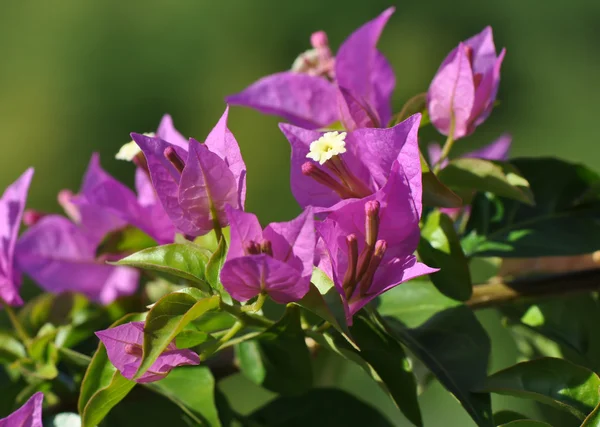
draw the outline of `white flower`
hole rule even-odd
[[[339,132],[335,131],[333,132],[327,132],[317,140],[312,142],[310,145],[310,151],[306,157],[312,159],[322,165],[328,160],[335,156],[346,152],[345,143],[346,132]]]

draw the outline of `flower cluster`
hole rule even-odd
[[[203,142],[184,138],[174,127],[170,116],[165,116],[154,134],[131,133],[133,141],[125,145],[116,157],[136,164],[136,193],[103,171],[97,155],[93,155],[79,192],[61,191],[58,198],[67,216],[23,210],[33,171],[29,170],[6,190],[0,202],[0,231],[3,235],[0,257],[0,296],[4,304],[19,305],[20,272],[28,274],[47,292],[76,291],[103,305],[136,292],[140,273],[134,268],[109,263],[129,254],[103,245],[108,236],[131,227],[139,230],[159,244],[173,243],[177,234],[189,240],[214,232],[218,239],[224,239],[223,228],[229,227],[228,253],[220,271],[220,283],[237,304],[268,296],[281,305],[299,301],[308,293],[314,268],[319,268],[331,279],[344,307],[346,324],[352,325],[355,314],[380,294],[410,279],[437,272],[414,256],[419,243],[422,208],[422,167],[418,136],[422,115],[417,113],[393,125],[391,98],[396,83],[392,67],[375,45],[394,9],[390,8],[352,33],[334,55],[322,30],[311,35],[312,49],[299,55],[290,70],[267,76],[227,99],[230,105],[244,105],[288,120],[279,127],[291,146],[291,191],[304,212],[291,221],[261,226],[256,216],[245,211],[246,167],[234,135],[227,127],[228,108]],[[495,102],[504,50],[497,56],[489,27],[480,34],[459,44],[442,63],[427,92],[427,108],[432,124],[452,141],[468,135],[487,118]],[[179,350],[172,341],[147,372],[136,378],[143,353],[144,324],[140,321],[97,332],[114,366],[127,378],[142,382],[160,380],[175,366],[201,363],[197,354],[190,350]],[[467,156],[491,159],[505,159],[511,139],[505,136],[491,146]],[[434,144],[428,148],[431,165],[445,167],[448,155]],[[28,229],[16,240],[23,216]]]

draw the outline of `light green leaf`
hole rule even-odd
[[[379,297],[379,301],[378,312],[384,316],[390,316],[398,320],[408,327],[412,328],[420,325],[425,322],[433,315],[446,309],[460,305],[460,302],[449,298],[440,293],[432,283],[428,280],[423,278],[418,278],[402,284],[386,292]]]
[[[215,427],[221,426],[215,403],[215,381],[209,367],[197,366],[183,367],[172,370],[167,377],[151,385],[151,388],[157,391],[179,405],[183,405],[195,414],[195,416],[200,418],[204,425]]]
[[[121,265],[156,271],[173,275],[203,286],[206,282],[205,269],[209,259],[210,253],[206,250],[192,243],[174,243],[145,249],[129,256],[115,263],[117,265]]]
[[[581,420],[586,418],[600,402],[599,394],[600,384],[600,378],[592,371],[562,359],[552,358],[542,358],[520,363],[491,375],[488,379],[483,390],[494,393],[534,399],[535,400],[569,412]]]
[[[100,342],[98,348],[94,354],[81,384],[78,406],[79,413],[82,417],[83,427],[94,427],[107,415],[110,410],[122,400],[133,387],[135,383],[122,377],[113,365],[109,361],[104,345]],[[122,324],[135,321],[144,321],[145,314],[132,313],[125,316],[110,326],[115,327]]]
[[[157,244],[155,240],[139,229],[132,226],[128,226],[108,233],[98,247],[96,251],[96,256],[99,256],[103,254],[121,254],[132,253],[156,246]]]
[[[205,313],[215,309],[219,306],[220,298],[216,295],[210,298],[198,299],[188,293],[176,292],[163,297],[152,307],[147,316],[144,331],[143,356],[139,367],[134,378],[138,378],[149,369],[158,357],[183,329],[188,324]]]
[[[420,153],[420,158],[422,171],[423,203],[425,206],[452,208],[457,208],[463,206],[463,201],[459,196],[443,184],[434,173],[430,170],[429,166],[422,153]]]
[[[516,167],[506,162],[493,161],[475,158],[459,158],[450,161],[448,165],[441,170],[438,176],[443,183],[454,189],[466,189],[481,192],[490,192],[498,196],[510,198],[529,205],[534,205],[534,196],[527,181]]]
[[[222,237],[215,251],[211,256],[206,266],[205,277],[212,289],[216,290],[226,303],[231,304],[232,300],[230,295],[224,288],[220,280],[220,272],[226,259],[227,251],[228,247],[225,239]]]
[[[584,421],[581,425],[581,427],[600,427],[600,405],[599,405],[586,417]]]

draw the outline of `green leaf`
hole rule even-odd
[[[516,201],[487,194],[479,194],[475,197],[466,235],[462,242],[465,253],[470,256],[531,257],[578,255],[591,253],[600,248],[600,194],[593,197],[585,196],[600,179],[598,175],[583,166],[551,158],[543,158],[529,159],[525,158],[511,161],[523,174],[530,184],[536,199],[536,206],[527,206]]]
[[[184,406],[193,412],[195,416],[199,417],[203,423],[202,425],[207,425],[217,427],[221,426],[219,419],[215,402],[215,381],[209,367],[195,366],[190,367],[182,367],[172,370],[167,377],[151,385],[151,387],[180,406]]]
[[[421,232],[421,238],[418,248],[418,253],[422,261],[431,267],[440,268],[438,272],[431,274],[430,279],[440,292],[451,298],[462,301],[468,300],[472,294],[472,285],[468,262],[464,254],[452,220],[446,215],[438,211],[433,211],[427,218]]]
[[[206,266],[205,277],[212,289],[216,290],[226,303],[231,304],[232,300],[231,297],[224,288],[220,280],[220,272],[226,259],[227,251],[227,244],[225,239],[221,238],[215,251],[211,256]]]
[[[248,341],[245,341],[235,346],[235,354],[240,366],[240,371],[249,379],[256,384],[261,385],[264,381],[267,374],[265,366],[263,362],[259,342],[252,340]]]
[[[135,383],[122,377],[113,365],[109,361],[104,345],[100,341],[98,348],[94,354],[85,374],[81,385],[78,403],[78,411],[82,418],[84,427],[88,426],[93,427],[97,425],[115,405],[119,403],[133,387]],[[132,313],[125,316],[110,326],[113,327],[130,322],[144,320],[145,314]]]
[[[495,425],[501,425],[509,423],[509,422],[527,419],[527,416],[514,411],[508,410],[502,410],[497,412],[493,416],[493,420]]]
[[[457,208],[463,206],[463,202],[461,198],[442,183],[434,173],[430,170],[429,166],[422,153],[420,153],[420,159],[422,171],[422,181],[423,193],[422,197],[424,205],[434,207]]]
[[[310,354],[306,345],[305,339],[300,322],[300,308],[290,304],[281,320],[267,329],[256,338],[257,348],[247,344],[238,349],[238,356],[248,358],[240,363],[242,371],[249,379],[270,390],[283,394],[294,395],[303,393],[312,386],[312,368]],[[264,368],[264,376],[261,368],[256,367],[259,354]]]
[[[0,363],[5,364],[9,364],[13,362],[22,358],[26,357],[26,353],[25,348],[21,342],[17,339],[6,332],[0,330]]]
[[[206,282],[205,269],[209,259],[209,252],[204,249],[199,247],[192,243],[174,243],[145,249],[129,256],[115,263],[117,265],[122,265],[161,272],[176,276],[192,282],[204,285]]]
[[[136,383],[125,378],[117,371],[113,375],[109,384],[96,392],[86,405],[82,417],[82,427],[93,427],[97,426],[117,403],[119,402],[132,390]]]
[[[435,314],[446,309],[460,305],[460,302],[449,298],[440,293],[430,281],[424,278],[418,278],[402,284],[386,292],[379,297],[379,301],[378,312],[384,316],[390,316],[398,320],[408,327],[412,328],[422,324]]]
[[[157,245],[156,241],[139,229],[132,226],[126,226],[126,227],[116,230],[107,234],[96,250],[96,256],[99,256],[103,254],[121,254],[132,253],[155,246]]]
[[[144,339],[142,360],[134,378],[138,378],[149,369],[159,356],[184,328],[188,324],[205,313],[215,309],[219,306],[220,298],[215,296],[209,298],[199,299],[187,293],[177,292],[164,296],[152,307],[147,316],[144,329]]]
[[[592,371],[562,359],[552,358],[543,358],[520,363],[491,375],[488,379],[483,389],[488,392],[532,399],[569,412],[582,421],[600,402],[599,394],[600,378]]]
[[[541,421],[537,421],[533,420],[524,419],[522,420],[517,420],[504,424],[499,425],[498,427],[553,427],[549,424]]]
[[[567,359],[595,371],[600,370],[600,337],[597,332],[598,324],[600,324],[600,307],[595,297],[589,295],[568,295],[553,299],[545,300],[537,304],[514,304],[501,310],[510,320],[511,324],[519,324],[555,342],[560,348],[560,353]]]
[[[325,296],[321,294],[316,286],[311,282],[309,291],[302,299],[296,303],[300,306],[312,312],[325,321],[329,322],[335,329],[342,333],[349,333],[345,318],[344,310],[338,293],[337,299],[336,297],[337,291],[333,288],[329,289]]]
[[[299,397],[280,397],[272,401],[249,416],[249,421],[258,425],[271,427],[346,426],[392,427],[392,425],[386,418],[375,409],[349,394],[337,389],[313,389]]]
[[[586,417],[584,421],[581,425],[581,427],[600,427],[600,405],[599,405]]]
[[[360,356],[370,364],[386,387],[389,394],[407,419],[417,426],[423,426],[421,414],[417,397],[417,385],[408,359],[399,343],[386,332],[363,316],[355,316],[351,332],[360,350]]]
[[[385,318],[384,323],[389,333],[397,339],[427,366],[445,388],[455,396],[479,427],[492,427],[491,405],[489,394],[473,393],[472,390],[480,388],[485,381],[490,351],[490,341],[485,331],[470,309],[464,306],[456,306],[435,314],[423,324],[415,328],[407,328],[400,322],[392,318]]]
[[[451,188],[461,190],[471,190],[481,192],[490,192],[498,196],[510,198],[529,205],[534,205],[534,196],[531,190],[527,179],[523,177],[518,169],[511,164],[504,162],[487,160],[475,158],[459,158],[453,160],[439,172],[439,179]]]
[[[193,330],[182,330],[176,338],[176,347],[180,349],[190,348],[195,347],[206,342],[215,340],[214,338],[207,333],[203,331]]]

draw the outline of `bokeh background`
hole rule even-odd
[[[334,48],[354,29],[392,4],[397,8],[378,45],[397,71],[397,87],[393,102],[396,110],[412,95],[426,90],[440,62],[458,42],[492,25],[497,48],[507,47],[499,96],[501,104],[473,136],[457,144],[458,152],[481,146],[507,131],[514,136],[513,156],[551,155],[585,163],[600,171],[600,146],[597,142],[600,63],[600,4],[597,0],[545,1],[426,0],[394,2],[383,0],[305,0],[301,1],[259,0],[89,1],[65,0],[32,2],[0,1],[0,127],[1,133],[0,184],[3,188],[31,164],[36,170],[28,206],[45,211],[57,211],[56,194],[61,188],[77,189],[92,151],[100,152],[104,168],[122,180],[132,184],[132,165],[113,159],[120,145],[130,140],[128,133],[154,131],[163,113],[170,113],[182,134],[202,140],[223,112],[226,95],[240,90],[263,75],[289,68],[297,54],[309,48],[309,36],[314,30],[325,29]],[[289,191],[289,146],[277,127],[278,119],[236,107],[230,113],[230,126],[240,144],[248,169],[247,209],[256,212],[263,222],[288,219],[300,211]],[[387,398],[359,370],[335,361],[324,362],[319,380],[322,385],[334,382],[384,410],[398,426],[407,425]],[[435,385],[423,395],[423,410],[427,426],[473,426],[455,401]],[[517,353],[495,313],[481,313],[482,320],[494,337],[493,370],[513,364]],[[236,378],[226,381],[221,387],[239,394],[234,403],[244,412],[270,396]],[[558,421],[547,409],[518,402],[513,408]],[[443,139],[428,129],[423,142]],[[496,399],[497,407],[516,403],[509,399]]]

